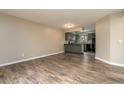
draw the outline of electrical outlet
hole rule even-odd
[[[119,43],[123,43],[123,40],[119,40]]]
[[[24,55],[26,54],[22,53],[22,57],[26,56]]]

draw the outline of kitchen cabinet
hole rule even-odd
[[[78,53],[82,54],[83,52],[83,44],[64,44],[65,53]]]

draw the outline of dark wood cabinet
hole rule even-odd
[[[83,45],[81,44],[64,44],[65,53],[81,53],[79,54],[83,53]]]

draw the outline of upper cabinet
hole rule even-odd
[[[82,32],[66,32],[65,35],[65,40],[66,40],[68,44],[81,44],[82,42]]]

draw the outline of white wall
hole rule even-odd
[[[110,46],[111,51],[110,49],[111,57],[111,62],[122,64],[124,64],[124,19],[122,13],[116,13],[118,14],[111,15],[111,20],[110,18],[111,21],[110,26],[111,24],[110,29],[110,34],[111,32],[110,37],[110,41],[111,39]],[[122,40],[122,44],[121,42]]]
[[[96,57],[101,58],[105,60],[110,61],[110,17],[105,17],[103,18],[96,23],[96,29],[95,27],[96,31]]]
[[[0,64],[3,64],[11,62],[34,57],[45,55],[55,53],[63,51],[64,37],[64,31],[54,28],[43,25],[36,23],[35,23],[28,21],[15,17],[3,14],[0,14]],[[22,55],[24,52],[25,56],[22,56]]]
[[[114,14],[104,17],[104,18],[99,20],[96,24],[96,57],[100,58],[109,62],[113,64],[117,64],[120,65],[120,64],[124,65],[124,19],[122,15],[122,12]]]

